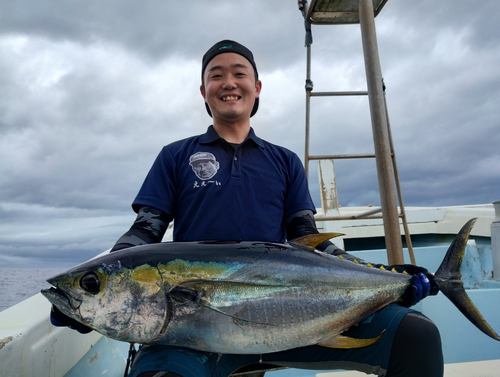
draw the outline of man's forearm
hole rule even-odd
[[[169,215],[155,208],[146,206],[140,208],[136,219],[130,229],[121,237],[118,240],[111,250],[111,252],[134,246],[161,242],[169,223],[172,219]]]
[[[304,211],[299,211],[290,216],[286,220],[287,239],[292,240],[304,236],[312,234],[318,234],[313,212],[309,210],[302,210]],[[317,250],[323,251],[329,254],[340,255],[350,255],[330,241],[325,241],[316,247]]]

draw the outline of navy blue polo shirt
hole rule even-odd
[[[157,208],[174,218],[174,241],[199,241],[208,240],[231,241],[256,241],[284,242],[287,238],[283,219],[300,210],[316,211],[310,195],[303,165],[296,154],[284,148],[265,141],[256,136],[252,128],[246,140],[236,148],[228,143],[218,135],[211,125],[206,133],[175,142],[164,147],[156,159],[132,205],[135,211],[145,205]]]

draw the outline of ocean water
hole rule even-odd
[[[43,289],[51,286],[45,280],[63,271],[67,270],[67,268],[0,268],[0,312],[38,293]]]

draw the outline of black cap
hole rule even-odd
[[[251,64],[254,69],[256,80],[258,79],[258,73],[252,52],[247,48],[237,42],[230,40],[224,40],[219,42],[218,42],[209,49],[204,55],[202,61],[202,69],[201,74],[202,82],[203,84],[203,76],[206,68],[209,62],[216,56],[222,53],[227,53],[229,52],[236,53],[246,58]],[[259,98],[256,98],[252,111],[250,116],[252,117],[257,111],[259,103]],[[209,115],[212,116],[212,115],[207,103],[205,103],[206,108]]]

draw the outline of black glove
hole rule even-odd
[[[421,300],[429,295],[430,288],[431,286],[430,281],[424,273],[420,273],[416,275],[413,275],[410,281],[411,283],[404,294],[398,302],[401,306],[408,307],[414,306]]]
[[[410,307],[416,304],[421,300],[429,295],[436,295],[439,291],[439,286],[435,280],[433,275],[426,269],[422,267],[411,265],[394,265],[392,266],[383,266],[389,270],[393,270],[400,273],[406,273],[412,276],[410,281],[411,283],[405,293],[398,302],[401,306]]]
[[[68,327],[81,333],[84,334],[88,333],[92,331],[92,329],[67,316],[58,309],[53,304],[50,315],[51,324],[58,327]]]

